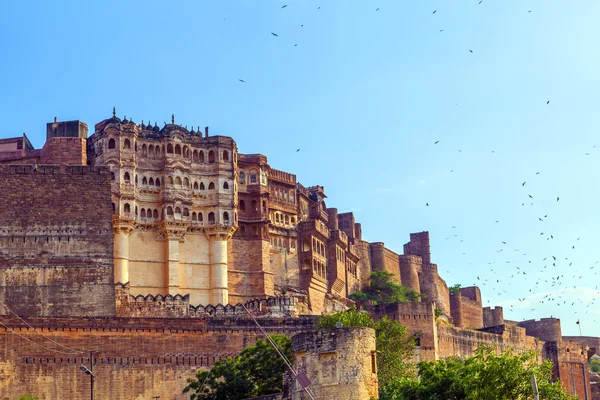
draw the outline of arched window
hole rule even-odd
[[[203,216],[202,212],[199,212],[198,215],[198,220],[199,222],[203,222]]]
[[[167,215],[169,216],[173,216],[173,209],[170,205],[168,208],[167,206]]]
[[[135,175],[135,183],[137,186],[138,182],[138,175]]]
[[[152,146],[149,146],[148,151],[149,156],[154,157],[154,146],[150,145]]]
[[[224,150],[222,154],[223,154],[223,160],[225,161],[229,161],[229,154],[227,150]]]
[[[291,221],[290,221],[293,226],[295,223],[295,217],[292,216],[291,219]]]
[[[184,187],[189,188],[189,179],[186,177],[185,176],[183,183]]]
[[[201,182],[200,185],[200,190],[203,191],[205,190],[205,186],[203,182]]]
[[[124,212],[126,213],[130,213],[130,207],[129,203],[125,203],[124,206]]]
[[[153,217],[154,219],[158,219],[158,210],[156,209],[154,209],[153,213]]]
[[[275,220],[278,224],[279,222],[279,214],[277,213],[275,213]]]
[[[214,151],[210,150],[208,154],[208,163],[215,163],[215,155]]]
[[[198,190],[198,183],[196,182],[194,182],[193,186],[193,190]]]
[[[178,177],[176,177],[175,180],[175,186],[180,187],[181,187],[182,183],[181,179]]]
[[[183,157],[185,158],[189,158],[189,148],[186,146],[184,146],[183,149]]]
[[[189,212],[188,208],[184,208],[183,211],[183,216],[185,217],[189,217]]]
[[[146,213],[145,209],[142,208],[141,211],[140,215],[142,219],[143,218],[146,218]]]
[[[115,179],[115,173],[113,172],[111,172],[111,180],[114,181]]]
[[[229,186],[227,182],[224,182],[223,185],[223,189],[229,189]]]
[[[113,215],[115,212],[115,208],[116,210],[115,203],[112,203],[112,209]]]
[[[194,162],[198,162],[198,152],[199,151],[195,150],[193,152],[192,158]]]
[[[124,142],[124,149],[129,150],[131,149],[129,148],[131,148],[129,139],[125,139]]]
[[[310,239],[308,238],[304,238],[303,242],[303,246],[302,250],[306,252],[311,250],[310,243]]]
[[[192,221],[197,221],[197,214],[196,212],[192,212]]]
[[[290,197],[289,195],[290,201],[291,203],[295,203],[295,197],[293,193],[294,192],[290,193]]]
[[[136,218],[138,214],[138,208],[139,207],[135,206],[134,211]]]
[[[178,207],[176,207],[175,210],[175,214],[181,214],[181,209]]]
[[[116,145],[116,143],[114,139],[112,137],[110,140],[109,138],[108,145],[108,149],[115,149]]]
[[[239,203],[239,207],[240,211],[245,211],[245,204],[244,200],[240,200]]]
[[[252,204],[251,202],[252,207],[251,208],[253,212],[257,212],[258,210],[257,204],[256,200],[252,200]]]
[[[258,236],[259,233],[258,228],[256,225],[254,226],[253,227],[253,234],[254,236]]]
[[[142,156],[146,156],[147,154],[147,148],[146,144],[143,144],[141,149],[142,153]]]
[[[177,155],[181,156],[182,152],[181,154],[181,146],[178,144],[176,144],[175,147],[175,155]]]
[[[240,228],[240,232],[242,236],[245,236],[246,234],[246,228],[243,224]]]
[[[257,177],[257,171],[255,170],[251,170],[250,173],[250,184],[254,184],[258,182]]]
[[[215,224],[215,216],[214,212],[210,212],[208,215],[208,223],[211,224]]]
[[[169,143],[167,146],[167,153],[169,154],[173,154],[173,148],[172,144]]]
[[[224,212],[223,215],[223,220],[225,224],[229,224],[229,216],[228,212]]]
[[[245,184],[245,173],[242,171],[240,171],[239,176],[239,183],[241,184]]]
[[[263,200],[262,205],[262,212],[265,213],[266,213],[267,209],[266,208],[266,201]]]
[[[154,186],[155,182],[154,184],[154,179],[152,177],[148,180],[148,184],[152,186]]]
[[[289,218],[286,214],[285,219],[285,224],[288,225],[289,223]]]
[[[168,178],[168,184],[173,185],[173,179],[170,175]]]
[[[125,172],[124,175],[124,181],[127,183],[131,182],[130,181],[130,176],[128,172]]]
[[[213,190],[215,189],[215,185],[214,182],[210,182],[208,188],[209,190]]]
[[[147,185],[148,183],[148,181],[146,177],[143,177],[142,179],[142,183],[143,185]]]
[[[200,163],[204,163],[205,162],[205,158],[204,151],[201,150],[199,153],[199,161]]]

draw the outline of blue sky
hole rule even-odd
[[[0,118],[4,121],[0,135],[5,138],[26,132],[36,148],[44,145],[45,123],[56,117],[60,120],[79,119],[92,125],[109,116],[114,105],[119,116],[163,124],[174,112],[177,124],[210,127],[211,133],[233,136],[241,152],[266,154],[272,167],[296,174],[303,185],[324,185],[328,197],[327,206],[354,212],[367,241],[384,241],[388,247],[400,253],[411,232],[430,231],[433,259],[448,284],[480,285],[486,305],[504,305],[506,318],[516,320],[553,316],[561,318],[564,334],[579,335],[575,321],[580,320],[583,334],[600,336],[597,245],[600,220],[598,211],[599,123],[599,2],[582,0],[576,2],[512,0],[493,1],[339,0],[166,1],[30,2],[8,0],[0,3],[0,13],[5,17],[0,27]]]

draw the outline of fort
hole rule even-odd
[[[417,360],[432,360],[454,356],[468,357],[480,344],[495,344],[501,349],[531,350],[554,363],[554,375],[568,392],[582,399],[592,399],[587,359],[597,352],[600,338],[562,337],[559,319],[549,318],[521,322],[505,320],[502,307],[483,307],[479,287],[466,287],[451,293],[432,259],[429,232],[411,233],[401,255],[381,243],[362,240],[362,228],[352,213],[341,213],[327,205],[323,186],[303,186],[293,174],[272,168],[264,154],[241,154],[231,137],[209,135],[209,128],[192,130],[172,122],[161,127],[118,118],[114,115],[96,124],[92,135],[81,121],[51,122],[46,126],[46,143],[36,150],[25,135],[0,140],[0,180],[4,189],[0,206],[0,400],[28,393],[44,399],[73,399],[89,391],[89,379],[78,367],[93,365],[98,399],[187,398],[180,392],[197,369],[210,367],[216,360],[236,354],[262,336],[248,313],[256,317],[267,332],[304,335],[306,343],[319,339],[311,329],[318,315],[347,309],[353,302],[347,296],[366,286],[371,271],[388,271],[403,285],[423,295],[423,301],[365,306],[376,319],[387,315],[405,325],[417,339]],[[359,390],[374,391],[370,377]],[[344,344],[357,340],[340,332]],[[295,342],[295,350],[302,351],[303,344]],[[366,352],[355,359],[368,360]],[[338,372],[323,379],[335,380]],[[307,362],[319,357],[306,355]],[[364,360],[366,372],[372,365]]]

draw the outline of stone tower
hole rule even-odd
[[[307,376],[311,383],[309,388],[316,399],[341,400],[369,400],[378,397],[378,386],[376,366],[376,359],[375,332],[372,328],[360,327],[346,328],[320,329],[301,333],[293,336],[292,341],[293,350],[295,355],[294,367],[298,373],[302,372]],[[291,400],[306,400],[310,398],[303,390],[298,382],[293,382],[291,390]]]

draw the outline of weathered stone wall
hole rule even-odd
[[[560,320],[556,318],[543,318],[538,321],[534,320],[530,320],[519,322],[517,325],[526,329],[527,335],[538,338],[544,341],[550,342],[553,341],[560,342],[562,339],[561,327]]]
[[[384,247],[385,246],[383,242],[370,243],[370,249],[371,269],[385,271],[392,273],[396,279],[397,284],[402,282],[400,271],[399,255]]]
[[[450,316],[450,310],[449,291],[446,282],[439,276],[438,269],[436,264],[422,265],[422,273],[420,277],[420,285],[421,293],[425,295],[425,301],[433,301],[436,303],[436,307],[446,316]]]
[[[450,309],[453,320],[455,326],[463,328],[478,329],[483,327],[483,315],[480,289],[474,286],[472,287],[460,288],[460,292],[450,293]]]
[[[113,256],[112,225],[110,199],[110,178],[107,168],[92,169],[86,166],[73,167],[39,166],[35,173],[32,166],[21,165],[0,167],[0,180],[4,192],[0,199],[0,299],[19,315],[30,316],[115,316],[115,302],[113,280]],[[10,312],[1,307],[0,312],[5,315]]]
[[[563,388],[571,395],[575,395],[580,399],[591,399],[590,376],[587,355],[587,347],[579,343],[564,341],[559,342],[554,341],[545,343],[544,350],[545,357],[553,362],[553,370],[554,376],[560,380]]]
[[[316,399],[341,400],[358,400],[378,398],[378,390],[376,370],[375,337],[375,332],[372,328],[358,327],[352,328],[326,329],[316,330],[300,333],[292,337],[292,344],[295,355],[294,365],[296,370],[305,374],[311,382],[310,390]],[[296,380],[291,390],[292,400],[305,400],[310,398],[302,389]]]
[[[499,306],[494,307],[496,308],[486,307],[483,308],[483,327],[488,327],[502,325],[504,324],[503,308]]]
[[[87,165],[86,143],[86,139],[77,137],[51,137],[45,144],[40,153],[40,164],[53,165]]]
[[[1,319],[2,324],[9,328],[0,327],[0,400],[11,400],[23,394],[30,394],[45,400],[69,400],[89,397],[89,377],[80,371],[80,364],[90,367],[89,350],[98,350],[94,356],[95,398],[117,400],[143,400],[158,396],[167,399],[183,400],[190,397],[180,394],[188,379],[193,377],[198,369],[210,367],[217,359],[235,355],[262,336],[251,319],[235,318],[198,320],[182,319],[101,318],[95,319],[28,319],[36,331],[17,320]],[[311,328],[313,321],[309,319],[262,319],[261,324],[268,333],[294,334]]]
[[[234,234],[234,238],[228,242],[228,270],[229,300],[230,304],[246,301],[257,297],[272,296],[274,293],[274,275],[271,269],[269,242],[262,240],[254,240],[237,238]]]

